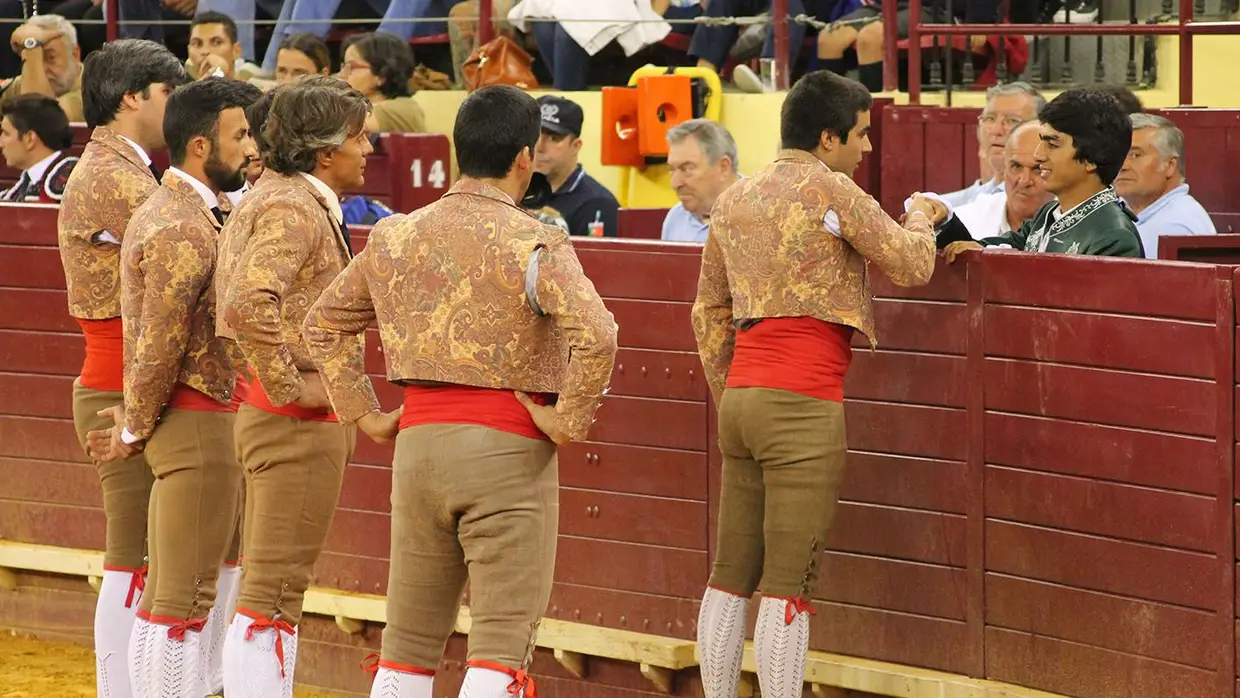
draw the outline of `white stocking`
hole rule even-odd
[[[809,642],[809,617],[811,612],[807,604],[800,601],[774,597],[764,597],[760,602],[754,637],[754,646],[760,690],[763,698],[800,698],[803,694],[803,680]]]
[[[701,604],[697,629],[697,646],[701,677],[705,698],[735,698],[738,692],[744,642],[747,610],[749,599],[708,586]]]

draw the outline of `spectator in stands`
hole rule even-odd
[[[1136,225],[1140,233],[1147,258],[1158,258],[1158,237],[1164,235],[1191,235],[1214,234],[1216,230],[1206,210],[1189,193],[1189,186],[1185,179],[1184,156],[1184,134],[1174,123],[1164,117],[1138,112],[1129,116],[1133,128],[1132,145],[1114,184],[1116,191],[1137,216]]]
[[[373,132],[422,133],[426,131],[424,114],[420,105],[413,99],[409,84],[415,66],[413,54],[408,43],[391,34],[376,32],[351,36],[341,45],[344,51],[340,77],[370,100],[374,111],[368,119],[368,129]]]
[[[721,70],[739,33],[738,27],[734,25],[713,26],[705,24],[695,27],[688,54],[697,60],[697,65],[717,71]],[[712,0],[705,4],[705,17],[754,17],[770,10],[771,0]],[[834,0],[788,0],[787,9],[789,17],[806,14],[822,21],[831,21],[837,18],[837,8],[842,5],[855,6],[856,2],[838,2]],[[788,32],[789,66],[796,65],[808,29],[804,24],[789,21]],[[748,66],[741,64],[734,69],[733,78],[737,86],[749,92],[763,92],[764,85]],[[761,56],[768,59],[774,56],[774,30],[772,26],[767,28]],[[842,75],[844,71],[835,71]]]
[[[671,176],[671,185],[680,200],[668,213],[663,223],[662,240],[704,243],[708,235],[711,209],[720,194],[738,180],[738,160],[736,143],[726,128],[716,122],[705,119],[694,119],[677,125],[667,133],[669,148],[667,160]]]
[[[187,72],[196,79],[211,76],[233,78],[244,81],[250,81],[261,72],[258,66],[244,61],[242,57],[242,48],[237,39],[237,26],[233,19],[219,12],[208,11],[197,14],[191,22],[188,49]]]
[[[73,142],[73,133],[65,113],[56,100],[43,95],[31,94],[19,96],[0,105],[0,149],[7,165],[22,172],[17,183],[12,187],[0,193],[0,200],[8,202],[31,202],[60,203],[69,175],[79,159],[67,153]]]
[[[1124,85],[1108,84],[1096,85],[1087,88],[1113,95],[1127,114],[1136,114],[1144,112],[1145,108],[1139,97],[1130,89]]]
[[[1017,230],[976,241],[958,218],[943,203],[936,203],[934,222],[942,227],[939,238],[952,241],[943,250],[950,263],[961,251],[987,246],[1006,246],[1025,251],[1143,258],[1142,242],[1131,215],[1111,186],[1122,166],[1131,145],[1132,129],[1128,116],[1113,96],[1093,90],[1067,90],[1040,111],[1042,143],[1037,152],[1046,190],[1058,198],[1044,206]]]
[[[281,17],[283,9],[292,6],[294,0],[218,0],[191,0],[195,3],[195,12],[218,12],[232,18],[238,23],[237,40],[242,50],[242,57],[248,61],[258,61],[261,57],[256,53],[255,40],[255,21],[270,21]],[[272,39],[269,46],[270,54],[280,42],[276,39]]]
[[[1041,123],[1035,120],[1023,123],[1009,135],[1004,152],[1005,165],[1002,190],[994,193],[981,195],[971,202],[955,209],[955,214],[976,239],[993,237],[1019,229],[1024,222],[1032,217],[1053,198],[1045,189],[1036,152],[1041,144]]]
[[[977,136],[979,145],[979,162],[980,178],[968,187],[942,196],[953,207],[963,206],[983,194],[990,194],[1000,191],[1003,185],[1004,163],[1004,150],[1008,137],[1014,128],[1024,122],[1035,118],[1046,103],[1045,98],[1031,85],[1024,81],[993,86],[987,90],[987,102],[978,120]]]
[[[553,192],[546,205],[535,213],[542,221],[560,226],[573,235],[600,237],[617,235],[617,213],[620,205],[612,193],[592,177],[585,173],[578,159],[582,141],[580,137],[584,118],[581,106],[563,97],[546,95],[539,98],[542,125],[541,136],[536,147],[534,163],[535,171],[546,176]]]
[[[50,15],[36,15],[12,33],[10,41],[14,51],[19,52],[23,61],[21,74],[8,83],[0,95],[0,105],[21,94],[39,94],[58,99],[70,121],[78,122],[83,120],[81,88],[82,65],[76,30],[63,16]]]
[[[622,47],[627,57],[646,47],[660,41],[672,30],[649,0],[588,0],[584,2],[571,2],[564,0],[523,0],[514,5],[506,16],[516,29],[533,34],[538,44],[538,52],[552,74],[554,89],[577,92],[586,88],[590,58],[614,41]],[[572,5],[566,12],[565,5]],[[552,22],[544,20],[564,20]]]
[[[311,33],[303,32],[286,37],[279,47],[275,74],[277,84],[285,84],[312,75],[330,75],[331,60],[329,51],[323,40]]]
[[[301,32],[310,32],[321,38],[326,35],[331,26],[330,20],[339,14],[354,17],[383,15],[383,20],[377,31],[395,36],[406,43],[412,38],[446,34],[448,30],[444,22],[419,21],[422,17],[446,17],[458,0],[285,0],[263,63],[264,70],[274,71],[278,48],[284,37]],[[252,0],[217,0],[232,4],[253,5]]]
[[[849,48],[855,47],[860,81],[872,92],[881,92],[883,88],[884,33],[880,0],[873,0],[840,18],[842,25],[832,31],[819,33],[818,54],[825,68],[841,74],[848,66],[843,56]],[[948,16],[946,0],[924,0],[921,9],[921,21],[927,23],[946,23],[993,24],[1001,21],[1002,13],[1000,0],[973,0],[955,3],[952,16]],[[899,0],[897,14],[897,35],[900,40],[907,40],[909,29],[908,0]],[[971,37],[971,50],[976,53],[985,50],[987,39],[983,34]]]

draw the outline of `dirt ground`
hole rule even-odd
[[[0,634],[0,698],[92,698],[96,696],[94,681],[94,660],[92,651],[88,648],[70,643],[50,642],[18,637],[5,632]],[[331,698],[324,694],[301,690],[295,692],[295,698]]]

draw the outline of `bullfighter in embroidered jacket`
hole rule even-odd
[[[305,320],[306,344],[342,420],[356,420],[369,433],[381,414],[361,357],[352,349],[370,323],[377,319],[389,379],[405,387],[393,469],[391,557],[386,627],[371,698],[430,698],[434,671],[455,625],[459,600],[468,577],[471,587],[471,626],[468,668],[460,695],[475,698],[534,697],[528,670],[536,632],[550,596],[558,521],[557,444],[585,438],[608,386],[616,349],[616,324],[583,270],[564,231],[537,221],[517,206],[531,180],[533,151],[541,129],[538,103],[515,87],[498,86],[476,91],[461,105],[453,137],[462,179],[441,200],[410,215],[386,218],[373,229],[366,248],[322,296]]]
[[[1113,95],[1093,90],[1070,90],[1059,95],[1041,110],[1041,143],[1035,154],[1040,166],[1046,191],[1056,195],[1057,200],[1046,204],[1017,230],[975,242],[963,223],[941,204],[936,204],[934,219],[940,228],[938,239],[951,241],[943,246],[949,262],[964,250],[1003,246],[1025,251],[1142,258],[1144,251],[1133,213],[1127,208],[1111,186],[1122,167],[1131,145],[1132,129],[1126,113]]]
[[[244,537],[245,573],[224,652],[225,693],[231,698],[263,698],[291,694],[302,605],[313,565],[325,541],[339,497],[344,471],[355,449],[356,426],[339,424],[303,343],[301,328],[308,309],[351,259],[350,242],[339,203],[340,193],[361,188],[366,157],[372,150],[364,125],[370,108],[365,97],[333,77],[316,77],[276,88],[264,127],[261,154],[266,171],[229,217],[221,236],[216,282],[218,335],[237,341],[255,378],[236,419],[236,441],[246,482]],[[359,336],[347,349],[360,360],[365,345]]]
[[[220,191],[239,188],[250,160],[257,156],[243,110],[250,100],[240,82],[211,78],[179,89],[169,98],[164,130],[173,165],[162,177],[162,183],[134,213],[123,239],[121,272],[125,370],[124,408],[112,430],[91,433],[92,444],[102,441],[110,448],[105,459],[141,451],[156,478],[151,497],[150,573],[130,644],[130,676],[137,696],[200,696],[220,688],[206,685],[221,654],[211,648],[212,629],[226,625],[217,606],[217,582],[236,529],[242,477],[233,442],[234,415],[244,387],[241,356],[233,343],[216,337],[211,283],[221,222]]]
[[[724,459],[716,559],[700,610],[698,637],[701,672],[706,698],[733,698],[737,692],[748,602],[755,590],[762,593],[754,636],[757,671],[763,697],[800,698],[820,552],[833,519],[846,453],[842,386],[851,357],[850,340],[857,329],[876,342],[868,282],[867,261],[897,284],[911,286],[927,283],[933,272],[935,249],[927,199],[916,196],[905,228],[893,221],[849,178],[869,146],[870,95],[861,85],[825,70],[805,75],[786,96],[781,117],[782,150],[774,163],[730,188],[714,203],[692,318],[703,367],[718,410],[719,443]]]
[[[163,146],[162,119],[169,92],[188,78],[179,60],[162,45],[142,40],[124,40],[110,43],[90,55],[84,64],[84,80],[93,87],[83,95],[87,122],[95,130],[66,186],[58,221],[59,248],[66,278],[69,312],[81,326],[87,342],[83,370],[73,387],[73,416],[78,437],[87,451],[87,432],[113,426],[110,417],[99,414],[122,404],[123,376],[123,335],[120,293],[120,244],[134,211],[158,185],[147,154]],[[153,476],[140,453],[127,459],[97,463],[107,524],[104,570],[95,616],[98,693],[103,698],[130,696],[127,653],[138,597],[143,588],[148,506]]]

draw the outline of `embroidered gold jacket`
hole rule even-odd
[[[304,332],[309,352],[320,370],[338,416],[351,421],[379,407],[360,358],[349,348],[372,320],[377,319],[390,381],[425,381],[558,394],[557,411],[561,429],[572,439],[584,439],[607,390],[615,356],[617,326],[579,262],[564,230],[543,224],[512,204],[506,193],[477,181],[461,180],[440,200],[411,214],[386,217],[372,231],[366,248],[331,286],[308,315]]]
[[[299,371],[315,370],[302,341],[301,328],[308,310],[337,275],[345,268],[350,258],[349,248],[325,198],[307,180],[299,175],[287,176],[268,170],[228,218],[221,233],[216,277],[217,335],[236,340],[273,405],[286,405],[300,397],[304,384]],[[361,360],[365,346],[360,335],[341,349]]]
[[[131,145],[108,127],[97,127],[66,185],[58,218],[58,242],[66,278],[69,312],[74,317],[84,319],[107,319],[121,316],[120,285],[120,244],[133,212],[159,185],[151,171]]]
[[[856,328],[876,343],[866,262],[873,263],[896,284],[910,286],[928,283],[936,263],[933,227],[923,215],[912,216],[906,229],[888,217],[876,201],[843,174],[832,171],[807,151],[783,150],[771,165],[727,189],[712,207],[710,232],[704,249],[697,296],[691,316],[703,366],[716,401],[721,396],[733,355],[736,320],[807,316]]]
[[[215,335],[215,312],[211,281],[215,267],[219,224],[192,185],[170,171],[163,175],[163,183],[134,213],[121,244],[121,297],[124,337],[126,427],[139,438],[149,438],[177,382],[185,384],[225,404],[231,400],[242,358],[236,345]]]

